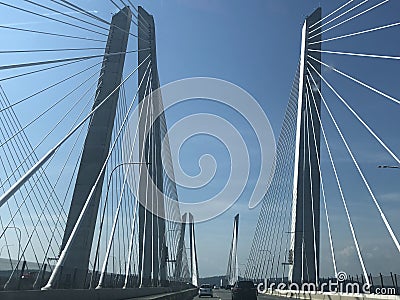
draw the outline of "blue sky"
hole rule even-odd
[[[227,80],[246,90],[258,101],[268,118],[277,137],[279,132],[300,53],[301,28],[305,17],[321,4],[324,16],[346,2],[345,1],[283,0],[263,0],[240,1],[218,0],[161,0],[157,1],[134,1],[134,5],[142,5],[154,16],[156,25],[158,67],[161,85],[184,78],[205,76]],[[244,264],[247,258],[260,208],[249,210],[247,205],[257,169],[260,154],[256,147],[254,134],[248,124],[236,113],[206,101],[200,101],[173,109],[167,114],[169,126],[187,114],[202,112],[214,113],[231,121],[243,135],[251,150],[253,162],[252,176],[241,198],[233,207],[217,218],[197,225],[196,229],[200,271],[201,276],[225,274],[234,215],[240,212],[239,263]],[[400,256],[390,239],[368,194],[327,115],[323,112],[328,136],[343,184],[343,189],[349,204],[368,268],[373,273],[395,271],[399,272]],[[352,147],[395,232],[400,236],[398,179],[400,174],[395,170],[380,170],[375,167],[380,164],[396,164],[347,111],[327,87],[323,85],[323,92]],[[400,140],[398,136],[398,105],[365,89],[325,68],[322,73],[338,90],[396,154],[400,153]],[[226,182],[227,151],[219,141],[208,137],[200,136],[187,141],[180,156],[183,169],[192,176],[199,172],[198,161],[201,155],[208,153],[214,156],[219,168],[213,181],[202,190],[179,190],[182,201],[198,201],[216,192]],[[398,79],[398,62],[378,59],[336,56],[325,54],[323,61],[390,94],[399,100]],[[344,213],[327,155],[322,147],[322,162],[335,243],[338,256],[338,267],[351,274],[360,272]],[[398,35],[400,31],[397,27],[377,32],[325,43],[322,48],[328,50],[387,55],[399,55]],[[398,21],[399,1],[392,0],[380,7],[327,33],[323,38],[334,37]],[[11,32],[3,29],[1,33],[9,43],[2,47],[6,49],[25,48],[104,47],[104,43],[100,43],[40,37],[30,34]],[[2,24],[39,22],[25,26],[37,29],[49,29],[70,34],[93,35],[29,16],[1,6],[3,12]],[[11,99],[19,99],[36,90],[36,85],[27,77],[2,83]],[[77,4],[108,20],[116,10],[109,1],[79,0]],[[321,228],[322,242],[321,270],[323,274],[332,274],[325,224],[322,218]],[[47,103],[40,101],[31,106],[26,105],[16,108],[24,124],[32,117],[26,112],[43,110]],[[36,55],[0,57],[1,65],[44,58]],[[38,141],[42,130],[49,127],[49,120],[45,120],[28,131],[32,141]],[[54,72],[40,78],[44,83],[63,78],[76,69],[72,67],[64,72]],[[382,1],[372,1],[356,10],[350,16]],[[135,56],[128,53],[127,63],[134,66]],[[62,55],[51,54],[47,57],[72,57],[74,52]],[[129,49],[136,49],[136,40],[130,39]],[[102,54],[101,50],[92,50],[84,54]],[[55,92],[46,94],[46,100],[57,96]],[[80,64],[81,69],[94,62]],[[14,1],[23,7],[22,1]],[[331,23],[336,24],[347,17]],[[66,109],[61,106],[59,113]],[[130,82],[135,89],[135,81]],[[62,130],[53,136],[62,134]]]
[[[252,1],[244,3],[239,1],[167,1],[148,9],[156,16],[158,44],[158,61],[162,83],[186,77],[205,76],[220,78],[233,82],[251,93],[264,109],[275,132],[279,132],[299,56],[301,27],[305,17],[321,4],[324,16],[346,2],[344,1]],[[326,129],[340,176],[353,218],[361,246],[364,250],[367,267],[371,272],[387,271],[392,264],[391,259],[399,260],[399,254],[393,245],[347,153],[327,116],[323,115],[326,120]],[[378,164],[395,164],[339,103],[327,88],[323,87],[327,94],[327,100],[333,108],[355,154],[380,200],[395,231],[399,229],[397,217],[399,207],[396,186],[398,175],[395,170],[376,170]],[[258,210],[249,211],[246,206],[247,200],[245,195],[235,206],[217,219],[198,225],[197,230],[201,274],[207,275],[224,273],[226,256],[228,252],[234,214],[240,212],[239,263],[246,263]],[[357,110],[395,152],[400,147],[395,129],[397,105],[366,90],[330,71],[325,69],[328,80],[334,80],[345,97]],[[338,267],[349,273],[361,272],[344,213],[325,148],[322,154],[325,181],[337,255]],[[396,97],[396,81],[392,75],[398,67],[396,62],[365,58],[328,56],[324,55],[323,60],[333,66],[386,91]],[[398,45],[392,43],[394,36],[400,32],[397,28],[323,44],[323,49],[361,53],[395,55],[399,53]],[[395,22],[397,17],[395,12],[399,4],[393,1],[327,33],[325,37],[333,37]],[[326,225],[322,218],[322,250],[321,261],[323,274],[333,274],[326,235]],[[354,12],[350,17],[381,1],[372,1]],[[386,257],[382,267],[378,252]],[[336,20],[332,25],[347,18]],[[191,153],[203,152],[198,149]],[[383,240],[386,247],[382,247]]]

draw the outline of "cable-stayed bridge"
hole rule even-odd
[[[373,181],[376,177],[388,175],[381,172],[382,168],[398,168],[397,141],[388,139],[390,130],[384,131],[396,119],[395,112],[379,114],[384,111],[396,110],[399,103],[399,94],[393,87],[393,75],[381,73],[383,66],[394,65],[399,58],[389,41],[386,45],[387,36],[398,33],[398,22],[382,21],[385,9],[393,9],[394,2],[382,1],[343,1],[341,6],[323,17],[320,7],[307,17],[302,28],[300,57],[282,127],[278,138],[274,177],[264,198],[243,277],[264,283],[267,289],[274,290],[280,282],[285,290],[291,285],[313,284],[315,290],[329,292],[339,291],[347,293],[346,284],[354,284],[361,293],[377,293],[391,289],[391,294],[398,294],[399,225],[384,197],[387,183],[380,186]],[[373,255],[381,256],[378,265],[370,263]],[[341,286],[332,291],[328,287],[328,281]],[[375,112],[373,116],[366,114],[366,107]],[[365,157],[376,149],[377,156]],[[344,34],[335,35],[342,27]],[[372,20],[365,28],[365,19]],[[381,85],[376,85],[378,74]],[[356,23],[363,18],[362,26]]]
[[[130,0],[109,1],[118,12],[106,20],[70,1],[57,0],[41,3],[25,0],[22,5],[0,1],[1,9],[35,17],[37,23],[0,25],[2,32],[30,34],[34,47],[27,49],[24,41],[0,52],[10,62],[1,65],[0,132],[1,191],[0,202],[0,283],[7,297],[72,297],[122,299],[158,294],[183,299],[193,297],[200,282],[195,233],[196,215],[181,211],[175,179],[163,101],[157,67],[156,30],[153,18],[144,8],[135,6]],[[368,64],[368,59],[394,65],[400,58],[393,50],[380,43],[384,52],[362,49],[363,41],[355,40],[353,50],[346,50],[344,41],[377,35],[400,26],[398,22],[381,23],[372,16],[391,4],[387,1],[357,1],[351,0],[324,16],[319,8],[307,17],[301,30],[300,56],[281,131],[278,137],[274,176],[264,197],[247,263],[241,273],[237,255],[240,242],[239,215],[235,217],[226,278],[231,286],[240,278],[269,283],[314,283],[318,289],[329,280],[372,286],[367,292],[377,293],[377,288],[394,288],[394,294],[399,292],[396,264],[399,254],[398,225],[387,207],[382,204],[368,173],[371,167],[356,155],[361,152],[351,141],[357,137],[369,138],[380,147],[386,167],[397,168],[400,161],[396,153],[396,143],[386,139],[376,118],[369,120],[363,113],[363,106],[379,106],[375,112],[393,117],[400,100],[392,75],[380,75],[379,85],[374,85],[360,65]],[[367,238],[375,232],[364,233],[353,202],[358,193],[375,213],[368,221],[382,227],[382,241],[390,241],[394,269],[383,268],[371,273],[368,263],[369,250],[375,244]],[[347,237],[349,256],[359,264],[360,273],[343,277],[346,264],[341,262],[337,238],[340,234]],[[350,25],[367,16],[374,20],[370,27],[351,30],[339,36],[328,35],[339,27]],[[346,183],[351,176],[359,178],[360,184],[352,193]],[[342,117],[354,120],[357,125],[346,129]],[[353,174],[342,163],[346,154]],[[371,99],[372,103],[358,103],[356,97]],[[343,70],[339,62],[330,57],[343,57]],[[322,270],[322,263],[331,266],[330,270]],[[347,66],[355,66],[355,75]],[[389,105],[388,111],[380,106]],[[57,25],[49,27],[47,21]],[[59,26],[71,29],[62,31]]]
[[[105,20],[69,1],[56,1],[50,6],[26,0],[26,7],[1,2],[2,7],[78,29],[79,34],[65,34],[49,28],[45,31],[4,25],[7,30],[29,32],[35,37],[44,35],[56,38],[52,48],[45,48],[3,51],[3,54],[37,54],[46,59],[3,66],[2,70],[15,70],[14,75],[3,77],[2,82],[17,78],[23,80],[34,74],[46,84],[33,93],[15,101],[10,99],[5,87],[1,95],[2,114],[1,237],[4,242],[1,249],[3,254],[1,284],[5,291],[24,290],[97,289],[97,295],[116,299],[174,292],[186,297],[193,293],[198,280],[197,261],[195,245],[193,216],[189,213],[190,233],[185,235],[186,215],[181,216],[175,182],[167,173],[174,175],[164,113],[156,115],[157,111],[163,111],[161,94],[155,92],[160,86],[157,67],[154,19],[144,9],[122,1],[118,4],[112,1],[118,11],[110,20]],[[26,104],[40,97],[51,100],[38,105],[39,109],[32,108],[32,119],[25,126],[16,113],[17,106]],[[28,139],[29,126],[38,124],[45,119],[38,141]],[[76,40],[88,42],[91,46],[86,48],[65,45]],[[120,291],[104,296],[102,290],[110,288]],[[68,54],[69,58],[51,59],[52,55]],[[163,204],[163,194],[176,201]],[[98,50],[98,55],[83,55],[89,50]],[[190,243],[190,258],[185,245],[185,239]],[[81,297],[97,297],[92,293]],[[48,13],[39,13],[37,9],[44,10]],[[72,297],[67,293],[60,297]],[[36,67],[27,72],[27,67]]]

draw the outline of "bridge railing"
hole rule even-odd
[[[399,288],[400,275],[395,273],[390,272],[389,274],[384,274],[380,273],[376,275],[369,274],[369,279],[371,286],[369,289],[372,294],[382,294],[383,291],[385,294],[400,295],[400,286]],[[349,275],[346,280],[342,281],[342,287],[344,287],[348,284],[357,284],[360,291],[362,291],[362,286],[366,283],[362,274],[356,274],[354,276]],[[329,283],[329,281],[337,280],[334,278],[320,278],[320,284],[324,282]]]
[[[362,274],[349,275],[341,281],[333,277],[324,277],[320,278],[317,286],[315,283],[305,282],[297,284],[292,284],[287,277],[262,279],[253,279],[254,283],[258,285],[262,283],[261,290],[271,291],[271,292],[277,289],[283,290],[310,291],[326,292],[349,293],[353,293],[357,292],[362,293],[367,293],[381,295],[400,295],[400,274],[391,272],[388,274],[384,274],[380,273],[375,275],[369,274],[370,287],[366,287],[366,283]]]

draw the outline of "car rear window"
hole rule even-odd
[[[254,283],[251,281],[239,281],[237,285],[238,285],[239,288],[254,288]]]
[[[201,288],[210,288],[212,287],[208,284],[205,284],[201,285]]]

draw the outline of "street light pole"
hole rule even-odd
[[[15,245],[10,244],[6,244],[4,245],[0,248],[0,257],[2,252],[2,251],[4,247],[10,247]]]
[[[396,166],[384,165],[378,165],[378,168],[387,168],[396,169],[400,169],[400,166]]]
[[[400,169],[400,165],[378,165],[378,168],[389,169]]]
[[[8,226],[3,230],[4,234],[7,229],[15,229],[17,232],[17,229],[19,234],[18,237],[18,241],[19,245],[18,250],[18,255],[17,264],[14,270],[14,267],[10,277],[9,278],[6,283],[5,283],[3,288],[6,289],[9,285],[14,274],[14,273],[18,267],[21,257],[20,259],[21,241],[21,234],[22,236],[21,230],[19,227],[13,226]],[[22,269],[24,269],[25,261],[24,261]]]
[[[4,232],[8,229],[16,229],[14,230],[18,231],[18,244],[19,242],[18,251],[18,255],[17,257],[19,262],[19,258],[21,247],[21,239],[22,235],[21,230],[19,227],[13,226],[9,226],[5,228],[3,232]]]
[[[98,285],[95,289],[100,289],[103,287],[103,283],[105,276],[109,256],[110,256],[111,247],[112,243],[112,237],[114,236],[114,232],[115,232],[117,220],[115,216],[114,220],[106,252],[105,259],[103,263],[103,264],[99,281]],[[110,173],[107,184],[107,189],[105,202],[104,209],[105,210],[106,205],[108,198],[109,190],[112,176],[115,171],[120,167],[126,165],[134,165],[149,164],[151,163],[141,162],[124,162],[115,166]],[[96,252],[96,256],[97,256],[100,244],[101,230],[100,230]],[[103,217],[102,219],[100,227],[101,229],[103,224],[104,219]],[[97,259],[95,259],[95,264],[93,269],[94,271],[95,270],[96,264]],[[119,208],[119,206],[118,205],[117,212]],[[93,270],[92,276],[93,276],[94,272]],[[104,217],[104,213],[103,216]]]

